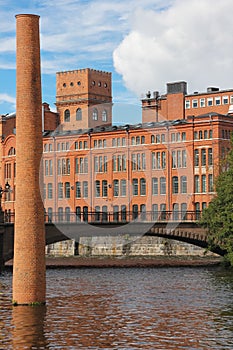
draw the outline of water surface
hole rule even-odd
[[[207,268],[184,268],[101,268],[55,269],[47,270],[47,305],[34,307],[22,306],[12,307],[11,303],[12,293],[11,289],[12,273],[7,271],[0,277],[0,349],[60,349],[64,350],[69,349],[152,349],[178,350],[183,349],[203,349],[220,350],[233,349],[233,273],[215,267]]]

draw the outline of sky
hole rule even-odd
[[[223,89],[233,88],[233,0],[227,0],[119,0],[115,1],[101,0],[0,0],[0,114],[13,113],[15,109],[16,72],[15,51],[16,35],[15,30],[16,24],[15,15],[22,13],[32,13],[40,16],[41,64],[42,80],[42,101],[49,103],[52,110],[56,110],[54,105],[56,97],[56,72],[86,68],[90,68],[112,72],[113,120],[115,124],[134,123],[141,123],[141,100],[145,95],[147,91],[157,91],[161,94],[166,93],[166,82],[187,81],[189,94],[195,91],[204,92],[208,86],[214,86]]]

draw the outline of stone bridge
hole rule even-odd
[[[130,221],[122,220],[112,217],[116,220],[106,219],[104,215],[104,220],[100,216],[96,217],[96,212],[94,217],[84,217],[85,220],[82,220],[76,216],[69,216],[68,220],[64,218],[52,222],[52,218],[46,217],[45,221],[46,239],[46,245],[69,239],[74,239],[77,243],[81,237],[116,236],[128,236],[133,240],[145,235],[161,237],[180,241],[195,245],[204,248],[208,248],[207,232],[201,227],[198,224],[195,216],[186,216],[181,218],[172,216],[168,213],[162,217],[157,217],[156,221],[148,220],[148,215],[139,216]],[[0,258],[2,264],[13,258],[14,242],[14,222],[10,222],[0,224]],[[211,251],[223,256],[225,252],[218,247]]]

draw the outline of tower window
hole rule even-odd
[[[102,121],[106,122],[107,120],[107,111],[105,110],[103,110],[102,115]]]
[[[82,120],[82,112],[81,108],[78,108],[76,111],[76,120]]]
[[[93,120],[98,120],[98,110],[95,108],[94,107],[93,114]]]
[[[64,121],[66,122],[70,122],[70,113],[69,109],[66,109],[64,113]]]
[[[77,84],[78,85],[80,86],[81,85],[81,81],[78,81]]]

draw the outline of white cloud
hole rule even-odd
[[[115,50],[113,56],[115,69],[122,76],[126,86],[139,96],[149,90],[159,90],[161,94],[165,92],[165,83],[173,81],[186,80],[190,90],[203,90],[209,85],[216,85],[222,88],[231,88],[233,81],[233,45],[232,41],[233,23],[232,19],[233,5],[232,0],[222,0],[216,4],[211,0],[176,0],[171,6],[161,11],[142,9],[135,11],[131,22],[132,26],[129,33]]]
[[[15,111],[16,107],[16,98],[5,93],[0,93],[0,104],[4,104],[8,105],[9,109],[13,111]]]

